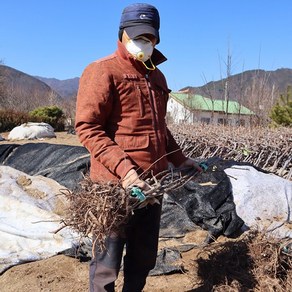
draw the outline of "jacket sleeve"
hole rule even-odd
[[[167,137],[167,141],[166,152],[169,153],[167,156],[168,161],[172,163],[175,167],[179,167],[187,158],[183,153],[180,147],[177,143],[172,134],[168,128],[166,128]]]
[[[112,109],[113,101],[112,89],[113,83],[109,74],[104,70],[102,62],[95,62],[86,67],[80,79],[77,97],[75,123],[75,128],[81,143],[87,148],[91,155],[93,157],[102,164],[112,173],[117,177],[122,179],[130,169],[135,167],[128,155],[108,136],[105,130],[105,126]]]

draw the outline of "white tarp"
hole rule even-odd
[[[56,137],[53,127],[47,123],[40,123],[28,122],[16,127],[12,129],[8,136],[8,140],[18,140],[31,139],[52,138]]]
[[[20,263],[47,258],[72,247],[78,242],[78,236],[72,232],[67,227],[55,234],[54,233],[61,225],[61,216],[64,212],[65,200],[60,194],[59,190],[64,188],[53,180],[40,176],[31,176],[7,166],[0,166],[0,273],[12,266]]]
[[[268,174],[258,171],[254,168],[249,166],[235,166],[224,171],[229,175],[233,190],[234,202],[235,202],[237,214],[242,218],[247,226],[250,227],[258,226],[261,230],[265,230],[269,232],[273,232],[274,235],[283,238],[288,237],[292,238],[292,181],[287,180],[272,174]]]

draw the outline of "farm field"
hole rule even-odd
[[[262,233],[253,232],[244,234],[234,239],[228,239],[221,236],[213,243],[203,248],[195,248],[189,251],[183,252],[180,262],[184,268],[183,272],[175,274],[149,277],[144,292],[168,291],[172,292],[195,291],[291,291],[292,275],[291,254],[287,256],[280,253],[280,247],[284,245],[285,241],[279,241]],[[227,159],[233,159],[247,163],[252,163],[258,167],[274,173],[287,179],[291,180],[292,129],[283,128],[274,130],[217,127],[207,126],[170,126],[171,130],[184,151],[190,156],[204,160],[210,157],[217,156]],[[65,291],[71,292],[88,291],[88,263],[63,255],[58,255],[47,259],[19,265],[10,269],[0,276],[0,291],[7,292],[50,291],[54,292]],[[14,143],[20,144],[45,142],[59,144],[81,146],[76,135],[68,134],[64,132],[56,132],[56,138],[25,141],[1,141],[0,145]],[[190,233],[181,240],[184,244],[195,243],[201,245],[206,235],[205,231],[201,230],[200,232]],[[160,247],[176,245],[176,240],[172,239],[166,242],[161,240]],[[117,291],[121,291],[121,277],[117,282]],[[2,138],[7,138],[8,133],[1,133]]]

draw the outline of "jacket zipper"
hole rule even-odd
[[[140,111],[140,117],[142,118],[144,115],[145,114],[144,109],[142,97],[141,87],[140,89],[139,85],[136,86],[136,87],[138,91],[138,99]]]
[[[149,75],[147,74],[145,74],[145,78],[147,82],[147,86],[149,94],[150,100],[150,105],[152,113],[153,119],[153,124],[155,132],[156,134],[157,130],[157,126],[156,113],[154,99],[152,90],[151,85],[149,79]]]

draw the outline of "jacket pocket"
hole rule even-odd
[[[148,148],[149,144],[149,137],[148,135],[138,136],[131,136],[123,135],[119,135],[115,137],[115,141],[120,147],[122,149],[126,151],[132,151],[144,149]]]
[[[145,99],[144,101],[145,90],[142,86],[146,87],[144,83],[138,80],[136,80],[124,79],[122,83],[118,86],[119,95],[118,99],[119,98],[122,109],[121,109],[123,114],[129,116],[133,117],[142,118],[145,114]]]

